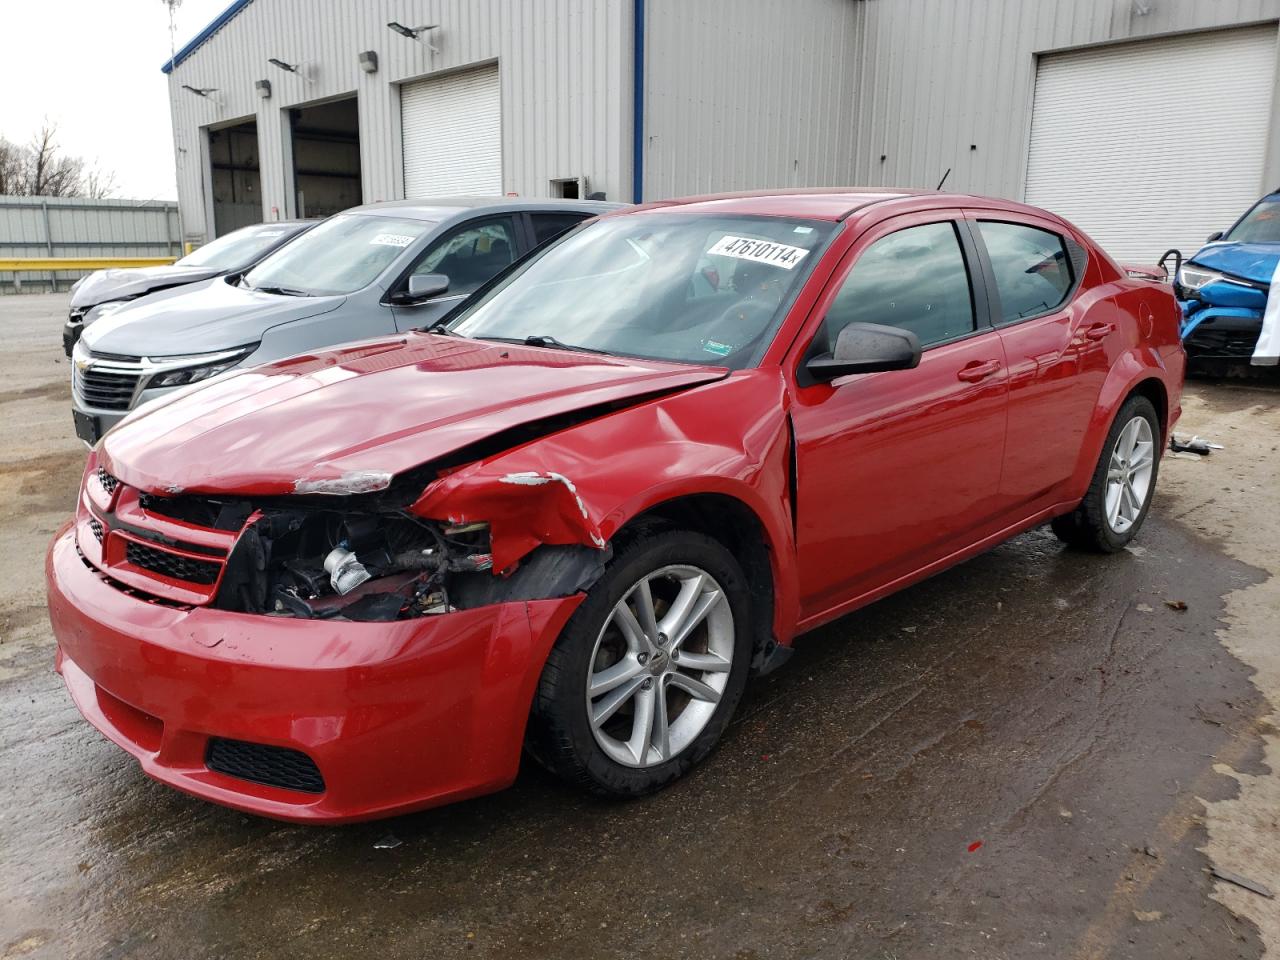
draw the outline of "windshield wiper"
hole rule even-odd
[[[253,291],[295,297],[310,297],[312,294],[307,291],[281,286],[258,286],[249,288]]]
[[[579,345],[565,343],[550,335],[531,335],[521,338],[490,336],[478,336],[473,339],[507,343],[542,348],[552,348],[606,355],[611,353],[607,350]]]
[[[446,323],[438,321],[425,328],[421,328],[423,332],[447,336],[456,336]]]

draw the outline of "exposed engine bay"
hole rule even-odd
[[[488,522],[448,524],[415,516],[389,496],[305,497],[250,499],[142,494],[140,504],[146,511],[212,529],[240,532],[226,563],[212,606],[224,610],[304,619],[335,618],[362,621],[387,621],[448,613],[454,610],[510,600],[562,596],[584,589],[599,576],[611,552],[572,546],[544,546],[508,570],[493,572]]]

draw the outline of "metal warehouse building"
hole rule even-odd
[[[1027,200],[1071,217],[1120,258],[1153,260],[1168,246],[1195,247],[1211,230],[1225,228],[1265,188],[1280,185],[1280,128],[1276,84],[1277,0],[279,0],[238,0],[164,66],[170,85],[181,210],[187,237],[199,241],[261,219],[325,215],[362,201],[453,194],[588,195],[631,201],[745,188],[838,185],[935,187],[946,174],[946,188]]]

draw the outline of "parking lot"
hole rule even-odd
[[[1112,557],[1067,552],[1045,528],[1028,533],[979,558],[802,638],[786,669],[757,682],[711,761],[661,794],[623,806],[585,799],[530,767],[508,792],[414,816],[338,829],[287,826],[221,809],[154,783],[79,717],[52,670],[53,644],[44,608],[43,546],[72,510],[84,454],[71,429],[67,364],[58,340],[67,298],[45,295],[0,298],[6,349],[0,357],[0,533],[0,957],[617,957],[1256,957],[1280,947],[1279,902],[1210,877],[1212,867],[1280,890],[1280,741],[1273,726],[1280,695],[1280,655],[1274,645],[1280,563],[1280,388],[1275,380],[1189,383],[1179,434],[1198,433],[1225,446],[1208,458],[1166,457],[1153,512],[1135,545]]]

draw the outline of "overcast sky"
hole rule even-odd
[[[0,18],[0,135],[14,142],[27,142],[46,118],[58,125],[58,140],[63,149],[116,174],[116,197],[139,199],[176,199],[174,159],[166,79],[160,69],[170,52],[168,8],[164,0],[5,0]],[[178,10],[176,40],[179,49],[230,4],[231,0],[183,0]]]

